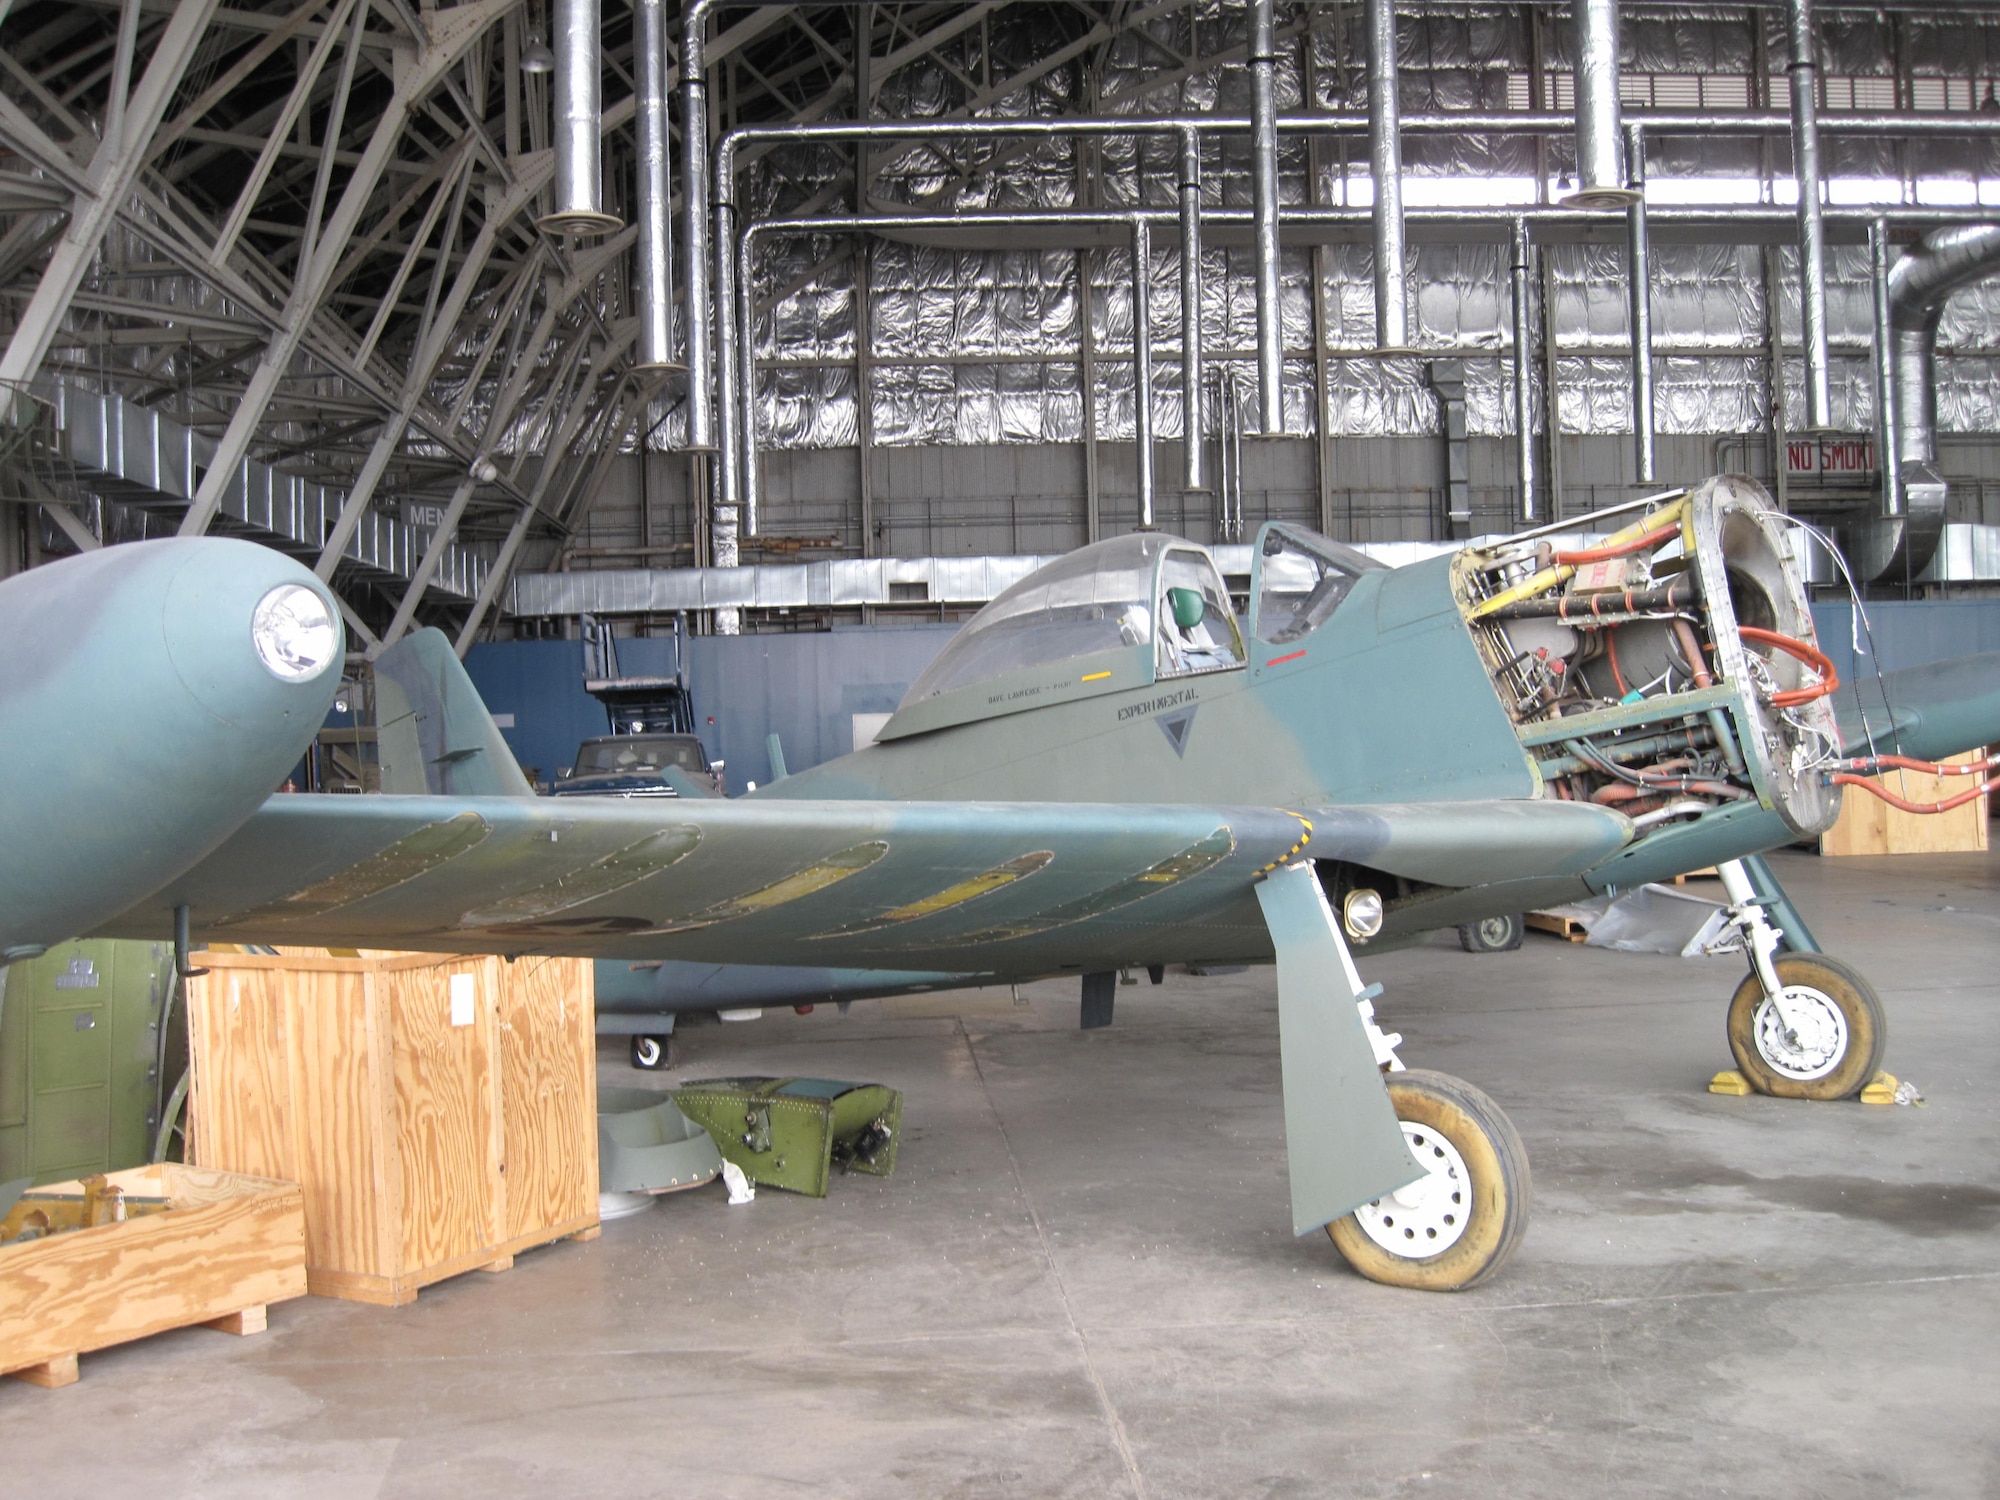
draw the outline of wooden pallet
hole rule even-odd
[[[49,1389],[78,1380],[80,1355],[179,1327],[205,1326],[242,1336],[264,1331],[267,1304],[306,1293],[303,1199],[297,1184],[167,1163],[108,1175],[130,1197],[168,1197],[173,1206],[158,1213],[0,1248],[0,1373]],[[55,1191],[81,1190],[82,1184],[57,1184]]]
[[[1529,928],[1550,933],[1573,943],[1583,943],[1588,936],[1590,925],[1598,913],[1585,911],[1576,907],[1559,907],[1544,910],[1532,911],[1525,913],[1525,923]]]

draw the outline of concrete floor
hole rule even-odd
[[[1775,863],[1825,946],[1871,975],[1890,1014],[1889,1067],[1928,1096],[1920,1110],[1715,1097],[1702,1086],[1728,1059],[1721,1020],[1739,962],[1632,956],[1532,937],[1521,954],[1473,958],[1440,944],[1363,963],[1408,1060],[1465,1075],[1505,1104],[1534,1158],[1536,1214],[1519,1256],[1493,1283],[1457,1297],[1398,1292],[1354,1277],[1323,1238],[1288,1234],[1271,971],[1121,989],[1114,1028],[1079,1034],[1074,981],[964,998],[876,1004],[685,1031],[676,1079],[741,1072],[885,1080],[907,1091],[906,1136],[894,1178],[840,1178],[825,1202],[770,1192],[732,1209],[716,1184],[606,1227],[601,1241],[531,1252],[507,1275],[461,1277],[394,1311],[311,1298],[276,1306],[261,1338],[188,1330],[84,1358],[81,1384],[55,1393],[0,1380],[1,1492],[47,1496],[1123,1496],[1996,1495],[2000,1476],[2000,856],[1833,861],[1788,854]],[[607,1043],[606,1082],[663,1082],[630,1072]]]

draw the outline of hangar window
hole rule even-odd
[[[1158,533],[1138,533],[1094,544],[1049,564],[999,594],[964,626],[913,686],[905,700],[906,705],[1019,670],[1151,643],[1154,637],[1152,601],[1155,564],[1168,539]]]
[[[1206,553],[1177,548],[1168,552],[1161,565],[1157,640],[1156,675],[1161,678],[1242,666],[1246,654],[1223,580]]]
[[[1278,645],[1302,638],[1328,619],[1362,573],[1385,566],[1355,549],[1323,537],[1279,525],[1268,526],[1261,541],[1259,584],[1251,623],[1257,638]]]

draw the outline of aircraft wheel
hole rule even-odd
[[[1532,1190],[1527,1154],[1510,1121],[1488,1095],[1456,1077],[1429,1070],[1412,1070],[1388,1076],[1387,1088],[1413,1155],[1429,1169],[1425,1178],[1328,1225],[1326,1231],[1343,1256],[1361,1275],[1385,1284],[1421,1290],[1454,1291],[1470,1288],[1493,1274],[1514,1252],[1526,1228]]]
[[[1817,953],[1779,954],[1773,961],[1788,1002],[1805,1017],[1797,1032],[1789,1032],[1753,972],[1738,986],[1729,1008],[1727,1026],[1730,1048],[1745,1079],[1761,1094],[1792,1098],[1831,1100],[1853,1097],[1876,1075],[1886,1043],[1886,1023],[1879,998],[1863,976],[1846,964]]]
[[[666,1068],[671,1060],[671,1034],[634,1034],[630,1042],[630,1061],[633,1068],[646,1071],[654,1071]]]
[[[1469,953],[1487,953],[1519,950],[1522,943],[1525,923],[1523,913],[1513,913],[1459,925],[1457,929],[1462,949]]]

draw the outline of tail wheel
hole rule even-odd
[[[1730,1047],[1742,1074],[1759,1093],[1782,1097],[1833,1101],[1854,1096],[1876,1075],[1886,1043],[1886,1023],[1879,998],[1864,977],[1847,965],[1817,952],[1776,956],[1774,966],[1795,1025],[1789,1026],[1777,1007],[1770,1002],[1754,972],[1738,988],[1729,1007],[1727,1026]]]
[[[1455,1291],[1473,1287],[1494,1273],[1512,1256],[1527,1226],[1532,1190],[1527,1154],[1510,1121],[1489,1096],[1461,1079],[1426,1069],[1389,1075],[1387,1089],[1413,1155],[1427,1170],[1425,1178],[1326,1226],[1332,1241],[1357,1272],[1377,1282],[1420,1290]]]
[[[1468,953],[1483,953],[1513,951],[1521,947],[1524,928],[1524,913],[1511,913],[1461,925],[1457,928],[1461,948]]]
[[[672,1039],[670,1034],[634,1034],[630,1043],[630,1063],[636,1069],[650,1071],[666,1068],[670,1064]]]

